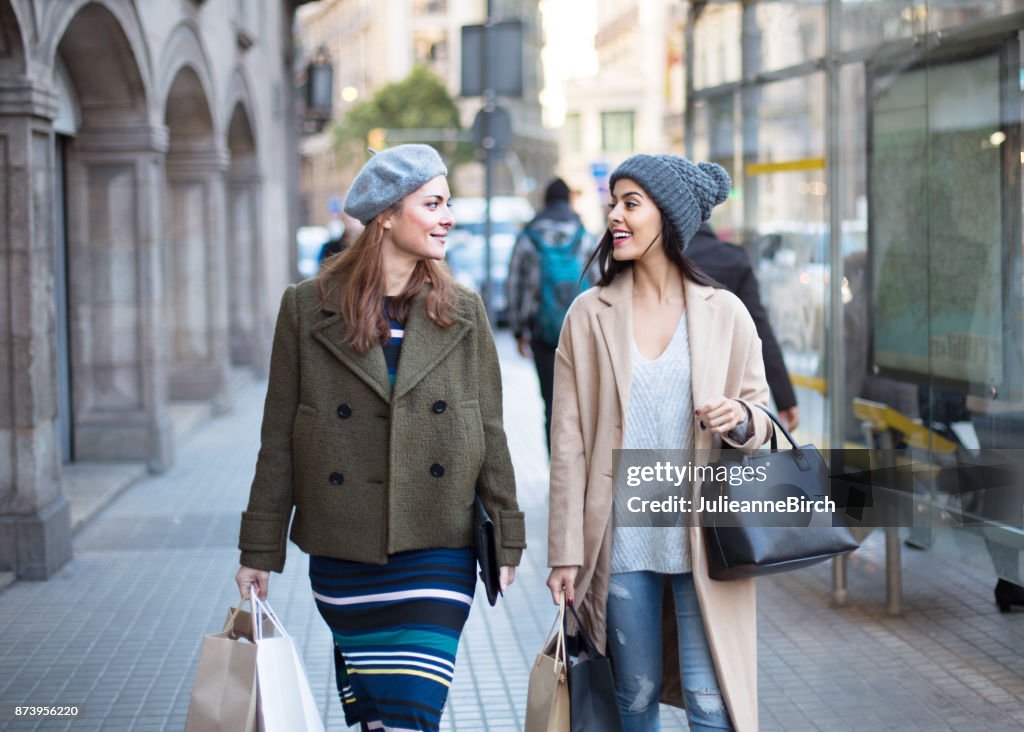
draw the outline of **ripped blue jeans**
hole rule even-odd
[[[657,732],[661,729],[659,715],[659,695],[662,679],[662,652],[661,611],[666,575],[645,571],[612,574],[607,605],[608,645],[614,665],[617,697],[626,732]],[[682,673],[682,685],[690,731],[733,729],[721,694],[691,572],[668,576],[674,596],[679,636],[679,660]]]

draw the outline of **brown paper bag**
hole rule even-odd
[[[185,730],[189,732],[257,732],[257,678],[256,669],[257,647],[252,641],[252,622],[250,613],[241,611],[240,605],[231,612],[222,632],[205,635],[192,693]]]
[[[565,642],[565,625],[564,620],[565,606],[563,598],[555,623],[557,630],[552,648],[552,631],[549,632],[542,651],[537,657],[529,677],[525,732],[570,732],[570,700],[567,679],[567,662]]]

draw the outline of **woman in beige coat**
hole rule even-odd
[[[751,452],[770,436],[770,420],[753,405],[767,404],[769,392],[756,328],[742,302],[697,270],[683,255],[684,245],[730,189],[729,177],[720,166],[667,155],[630,157],[612,173],[609,228],[595,253],[601,272],[600,284],[577,298],[565,320],[556,357],[549,521],[549,587],[557,604],[561,593],[576,604],[599,647],[607,647],[615,667],[617,696],[626,730],[659,730],[658,700],[686,707],[691,730],[732,729],[748,732],[757,729],[756,626],[754,580],[710,581],[701,530],[681,525],[653,528],[639,524],[612,480],[614,449],[674,449],[694,465],[707,464],[710,453],[723,442]]]

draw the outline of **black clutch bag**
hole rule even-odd
[[[732,482],[706,482],[702,491],[705,506],[714,505],[719,510],[702,512],[702,522],[710,577],[716,581],[760,576],[802,568],[859,548],[838,508],[823,501],[831,497],[829,471],[821,455],[813,445],[797,446],[793,437],[774,414],[762,407],[775,424],[770,452],[742,455],[734,460],[724,459],[718,464],[733,471]],[[721,508],[734,500],[754,509],[722,512]],[[775,506],[794,505],[798,510],[756,510],[768,502]],[[779,451],[776,434],[781,432],[788,440],[792,448]],[[743,471],[743,478],[735,468],[749,468]]]
[[[480,570],[480,576],[486,592],[488,602],[492,606],[496,605],[497,599],[501,592],[494,526],[493,520],[488,513],[479,495],[475,496],[474,512],[474,540],[476,553]]]

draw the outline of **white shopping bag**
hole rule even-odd
[[[274,611],[265,601],[260,601],[253,590],[254,635],[257,647],[256,664],[258,695],[258,719],[260,732],[324,732],[324,726],[316,705],[302,661],[292,640]]]

